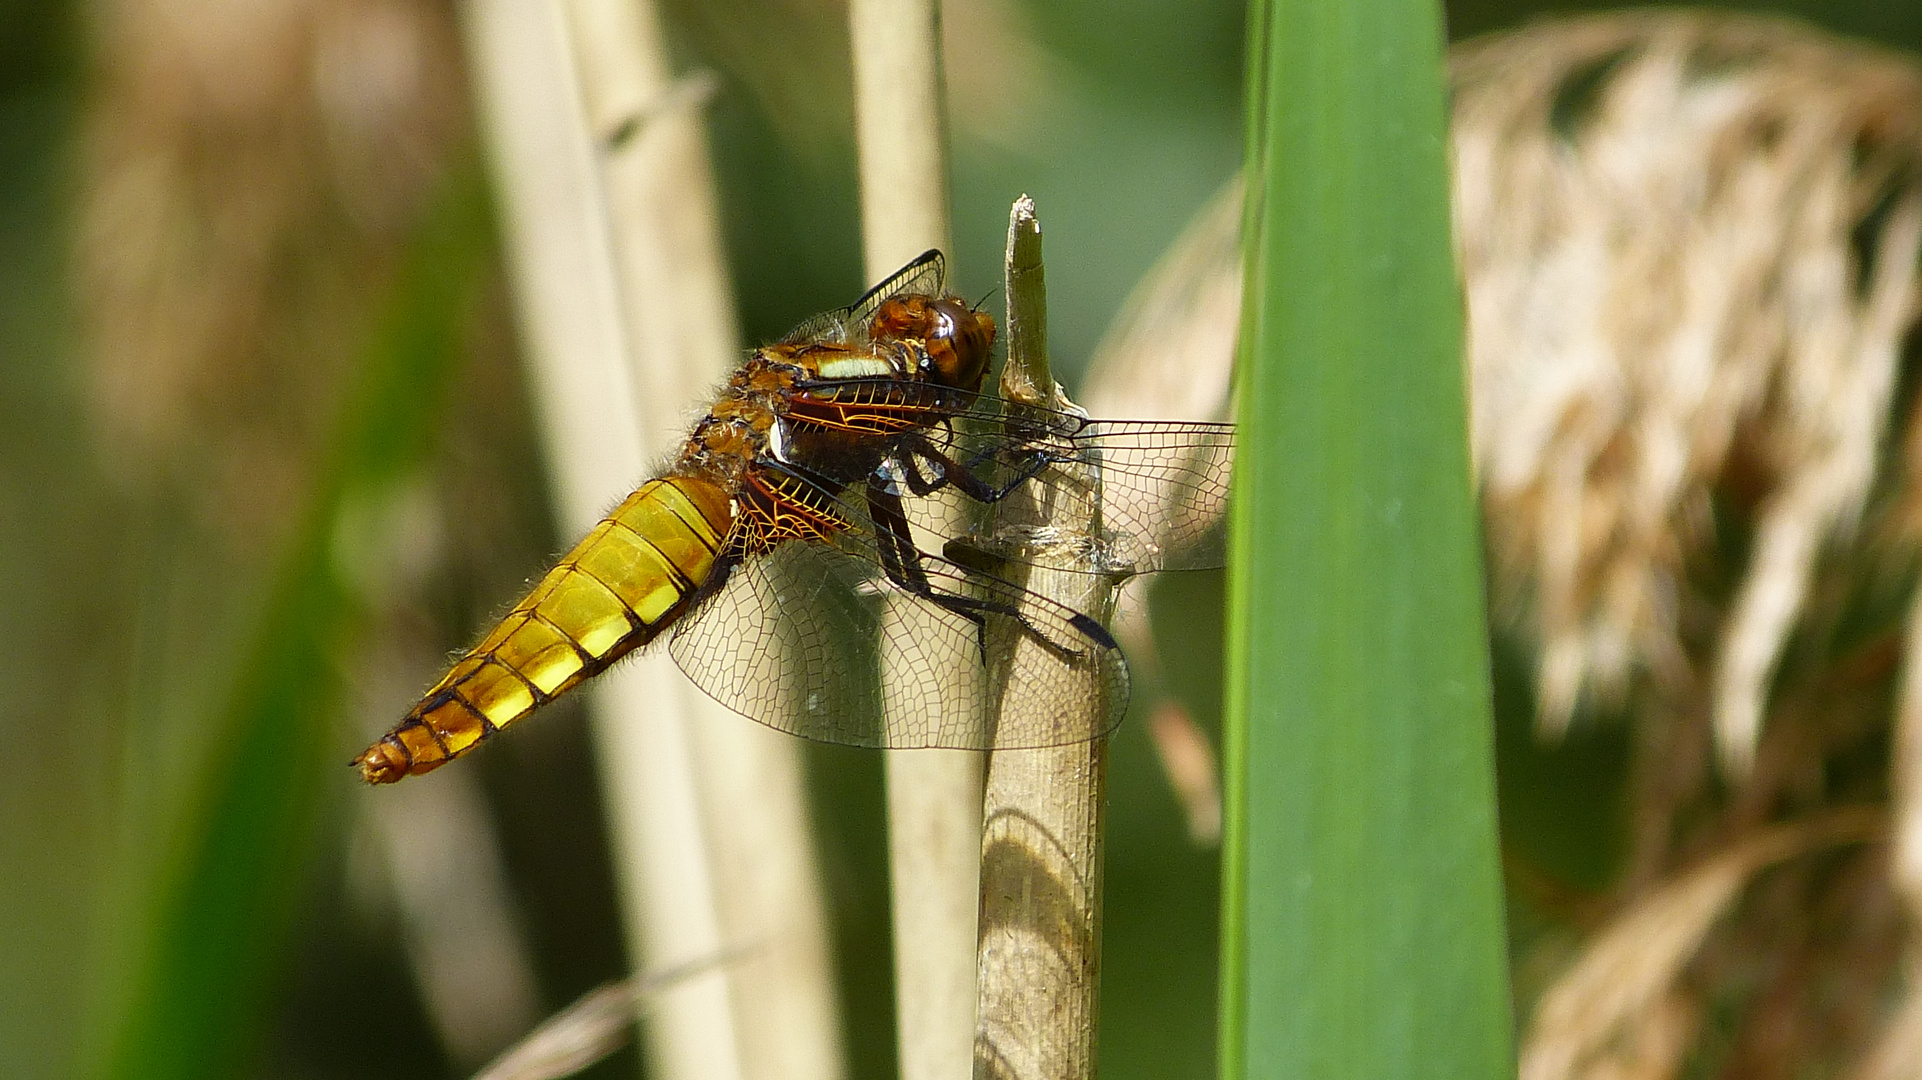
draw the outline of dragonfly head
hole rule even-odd
[[[869,338],[875,342],[910,341],[922,347],[924,376],[945,385],[971,391],[979,389],[988,367],[996,326],[993,317],[955,298],[911,295],[890,299],[878,309],[869,327]]]

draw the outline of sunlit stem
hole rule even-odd
[[[952,1080],[967,1071],[974,1025],[977,862],[982,756],[970,751],[919,749],[887,752],[885,759],[900,1072],[904,1080]],[[865,261],[871,283],[930,247],[948,248],[947,170],[937,6],[933,0],[851,0],[849,11]],[[891,710],[914,707],[914,694],[894,694],[926,674],[894,669],[900,658],[885,650],[880,660],[883,689]],[[972,671],[960,667],[944,674],[957,689],[973,677]],[[899,613],[891,608],[882,618],[894,620]]]
[[[645,1021],[651,1074],[671,1078],[739,1076],[743,1080],[837,1080],[844,1072],[835,987],[799,746],[794,740],[726,709],[694,687],[661,650],[623,665],[636,700],[624,707],[646,715],[645,723],[606,714],[595,726],[629,922],[637,959],[652,967],[684,965],[707,950],[744,949],[736,961],[664,999]],[[719,382],[739,362],[740,346],[700,108],[713,77],[674,72],[657,3],[652,0],[565,0],[588,128],[600,141],[597,160],[637,412],[646,456],[660,459],[680,443],[688,399]]]
[[[1056,748],[996,751],[990,756],[985,789],[982,851],[975,1076],[1069,1080],[1094,1076],[1098,1010],[1107,740],[1103,738]],[[1074,409],[1052,378],[1047,358],[1045,290],[1039,226],[1031,199],[1018,199],[1011,214],[1006,264],[1009,354],[1000,389],[1010,401],[1057,409]],[[1114,613],[1115,579],[1096,573],[1036,568],[1018,572],[1029,590],[1105,621]],[[1085,541],[1100,527],[1096,514],[1082,520],[1050,519],[1061,552],[1096,550]],[[1017,669],[1022,650],[1041,647],[1021,634],[1002,635],[996,657],[1002,673]],[[1075,479],[1098,490],[1098,469]],[[1105,711],[1111,703],[1093,698],[1085,707]],[[1085,730],[1104,729],[1101,717],[1090,717]]]

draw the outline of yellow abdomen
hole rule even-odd
[[[710,574],[731,523],[731,500],[717,485],[698,478],[676,477],[646,482],[582,540],[386,735],[354,761],[368,783],[390,782],[438,767],[647,642],[675,620]]]

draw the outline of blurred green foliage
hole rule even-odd
[[[0,1026],[0,1072],[24,1076],[62,1076],[81,1025],[89,921],[87,898],[95,887],[111,808],[106,764],[92,757],[110,735],[103,689],[83,682],[102,657],[95,641],[113,613],[101,591],[114,583],[113,508],[100,492],[85,448],[73,434],[84,426],[64,362],[70,346],[60,271],[61,172],[54,166],[70,125],[71,105],[45,86],[0,99],[0,384],[0,502],[8,522],[0,529],[0,610],[6,621],[0,669],[10,700],[0,712],[0,913]]]
[[[81,1050],[140,984],[112,915],[138,905],[161,844],[156,820],[135,820],[203,742],[179,718],[244,699],[245,632],[270,608],[271,568],[297,558],[291,551],[246,552],[238,564],[196,568],[155,552],[194,553],[166,508],[133,507],[103,473],[91,441],[68,273],[86,82],[85,8],[71,0],[0,0],[0,598],[8,629],[0,661],[0,917],[0,1076],[75,1076]],[[1071,380],[1139,275],[1240,162],[1241,10],[1238,0],[1031,0],[1010,5],[1049,60],[1060,93],[1024,106],[1032,123],[995,132],[955,125],[954,230],[959,284],[984,293],[995,284],[1009,200],[1024,191],[1036,197],[1048,232],[1051,337],[1058,368]],[[794,42],[836,39],[844,16],[826,4],[799,29],[779,22],[814,9],[755,0],[710,4],[672,6],[683,64],[717,69],[725,85],[710,114],[729,248],[746,336],[762,340],[853,294],[861,277],[854,172],[844,90],[822,89],[812,104],[756,91],[773,67],[803,71],[802,86],[837,83],[840,69]],[[315,813],[315,860],[280,846],[291,834],[233,832],[223,874],[282,879],[295,912],[291,940],[262,958],[267,1032],[260,1073],[312,1077],[450,1075],[402,961],[351,898],[344,765]],[[1101,1071],[1109,1077],[1203,1076],[1213,1071],[1217,855],[1192,846],[1138,721],[1117,736],[1112,764]],[[566,705],[464,764],[483,777],[550,1009],[624,968],[592,771],[576,708]],[[472,634],[560,541],[541,518],[539,457],[499,311],[480,323],[503,342],[474,344],[433,466],[452,506],[482,509],[452,542],[469,574],[436,587],[431,611],[451,648]],[[1526,695],[1498,684],[1506,856],[1555,888],[1516,895],[1515,934],[1560,925],[1556,907],[1533,898],[1594,889],[1609,879],[1623,747],[1606,733],[1547,751],[1526,735]],[[838,943],[854,1076],[879,1079],[894,1071],[879,759],[857,751],[816,746],[808,752]],[[1213,731],[1219,706],[1220,577],[1190,574],[1155,584],[1154,601],[1166,683]],[[1768,7],[1913,50],[1922,45],[1922,11],[1896,4],[1806,1]],[[231,596],[207,597],[208,627],[195,637],[146,614],[241,571],[253,577]],[[1496,29],[1550,9],[1545,4],[1458,0],[1448,10],[1453,35]],[[444,315],[406,303],[404,277],[369,279],[370,306],[430,326]],[[332,661],[289,667],[287,687],[253,692],[255,702],[340,677]],[[359,748],[352,722],[335,714],[315,760],[330,764]],[[634,1074],[631,1053],[595,1070],[601,1078]]]
[[[471,309],[480,299],[492,250],[489,208],[477,166],[454,169],[415,237],[362,359],[295,538],[276,571],[269,599],[247,637],[246,653],[180,820],[175,822],[131,942],[124,1010],[98,1035],[108,1040],[100,1077],[136,1080],[243,1075],[254,1047],[253,1037],[280,977],[280,957],[307,882],[324,795],[337,798],[348,781],[339,768],[340,684],[331,661],[348,648],[366,615],[336,556],[342,516],[350,502],[395,485],[423,464],[449,383],[459,371]]]

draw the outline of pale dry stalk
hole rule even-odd
[[[1874,1043],[1851,1070],[1843,1074],[1849,1080],[1911,1080],[1917,1073],[1917,1063],[1922,1062],[1922,994],[1911,989],[1896,1005]],[[1922,977],[1912,956],[1906,975],[1907,985],[1912,988],[1922,984]]]
[[[1090,360],[1081,400],[1092,416],[1214,421],[1232,419],[1230,392],[1242,294],[1240,243],[1242,183],[1236,176],[1200,211],[1126,298]],[[1216,754],[1210,739],[1177,701],[1165,699],[1149,704],[1149,733],[1164,772],[1185,810],[1192,840],[1210,847],[1220,842],[1221,810]],[[1139,584],[1119,591],[1113,628],[1140,682],[1152,682],[1157,660],[1146,609],[1146,590]]]
[[[1040,749],[998,750],[990,755],[986,780],[981,865],[978,1012],[973,1074],[981,1080],[1086,1080],[1094,1076],[1097,1048],[1108,739]],[[1006,262],[1009,352],[1001,390],[1008,399],[1055,409],[1073,409],[1053,380],[1047,360],[1045,291],[1040,232],[1032,201],[1023,195],[1011,212]],[[1030,590],[1109,624],[1115,611],[1115,580],[1099,573],[1035,568],[1020,583]],[[1050,520],[1053,554],[1096,551],[1089,539],[1099,522]],[[1018,634],[1005,661],[1020,672],[1020,653],[1044,646]],[[1094,699],[1084,707],[1104,711],[1111,703]]]
[[[1914,919],[1922,917],[1922,682],[1922,589],[1910,601],[1902,669],[1904,673],[1898,699],[1891,765],[1891,781],[1896,809],[1891,868],[1894,885]],[[1906,971],[1908,992],[1854,1073],[1853,1080],[1892,1080],[1913,1075],[1922,1063],[1922,950],[1911,943]]]
[[[643,858],[692,842],[703,845],[713,895],[689,895],[672,870],[679,858],[670,854],[652,870],[653,892],[669,904],[711,904],[723,941],[754,946],[725,970],[742,1077],[830,1080],[844,1073],[837,999],[799,744],[794,739],[733,713],[693,686],[664,656],[653,661],[655,722],[647,726],[600,723],[595,732],[614,799]],[[572,0],[567,5],[588,130],[598,148],[606,209],[646,458],[661,460],[684,434],[691,392],[716,384],[738,363],[740,350],[699,106],[711,79],[673,79],[655,4],[630,0]],[[700,830],[693,836],[665,836],[665,823],[638,816],[659,769],[691,769]],[[643,910],[643,958],[654,968],[687,963],[693,949],[671,907]],[[664,752],[660,731],[679,724],[685,763]]]
[[[628,1043],[640,999],[630,982],[621,982],[600,986],[549,1018],[473,1076],[473,1080],[558,1080],[575,1074],[599,1062]]]
[[[434,785],[409,785],[394,797],[366,807],[367,828],[377,840],[400,919],[407,956],[425,1010],[450,1061],[461,1067],[475,1066],[522,1034],[538,1018],[539,998],[534,959],[516,916],[512,892],[483,785],[471,769]],[[405,680],[391,684],[400,692],[379,696],[392,707],[379,714],[385,721],[404,712],[419,690],[411,665]],[[430,664],[442,659],[436,651],[424,657]]]
[[[644,1015],[660,996],[681,983],[742,957],[738,950],[648,972],[598,987],[547,1019],[475,1074],[472,1080],[559,1080],[587,1069],[628,1044],[638,1015]]]
[[[1242,296],[1240,237],[1243,185],[1237,176],[1200,211],[1127,298],[1090,361],[1082,402],[1093,416],[1185,420],[1229,420],[1230,391]]]
[[[505,221],[503,232],[541,429],[553,467],[563,533],[583,533],[643,476],[653,451],[640,409],[598,148],[584,111],[578,72],[564,12],[556,0],[472,0],[464,12],[472,70]],[[714,871],[705,844],[699,790],[684,718],[668,706],[678,698],[678,677],[668,656],[656,651],[616,668],[588,692],[610,798],[618,880],[630,945],[637,957],[690,958],[719,953],[727,944],[714,898]],[[743,1074],[727,979],[718,970],[681,985],[650,1015],[651,1053],[661,1076],[734,1080]]]
[[[969,1070],[975,1023],[975,955],[980,843],[981,755],[966,750],[921,749],[885,752],[900,1071],[905,1080],[953,1080]],[[849,6],[865,262],[868,281],[878,281],[929,247],[948,248],[948,191],[938,6],[935,0],[855,0]],[[887,655],[882,656],[883,693],[899,679],[913,683],[913,674],[891,675]]]

